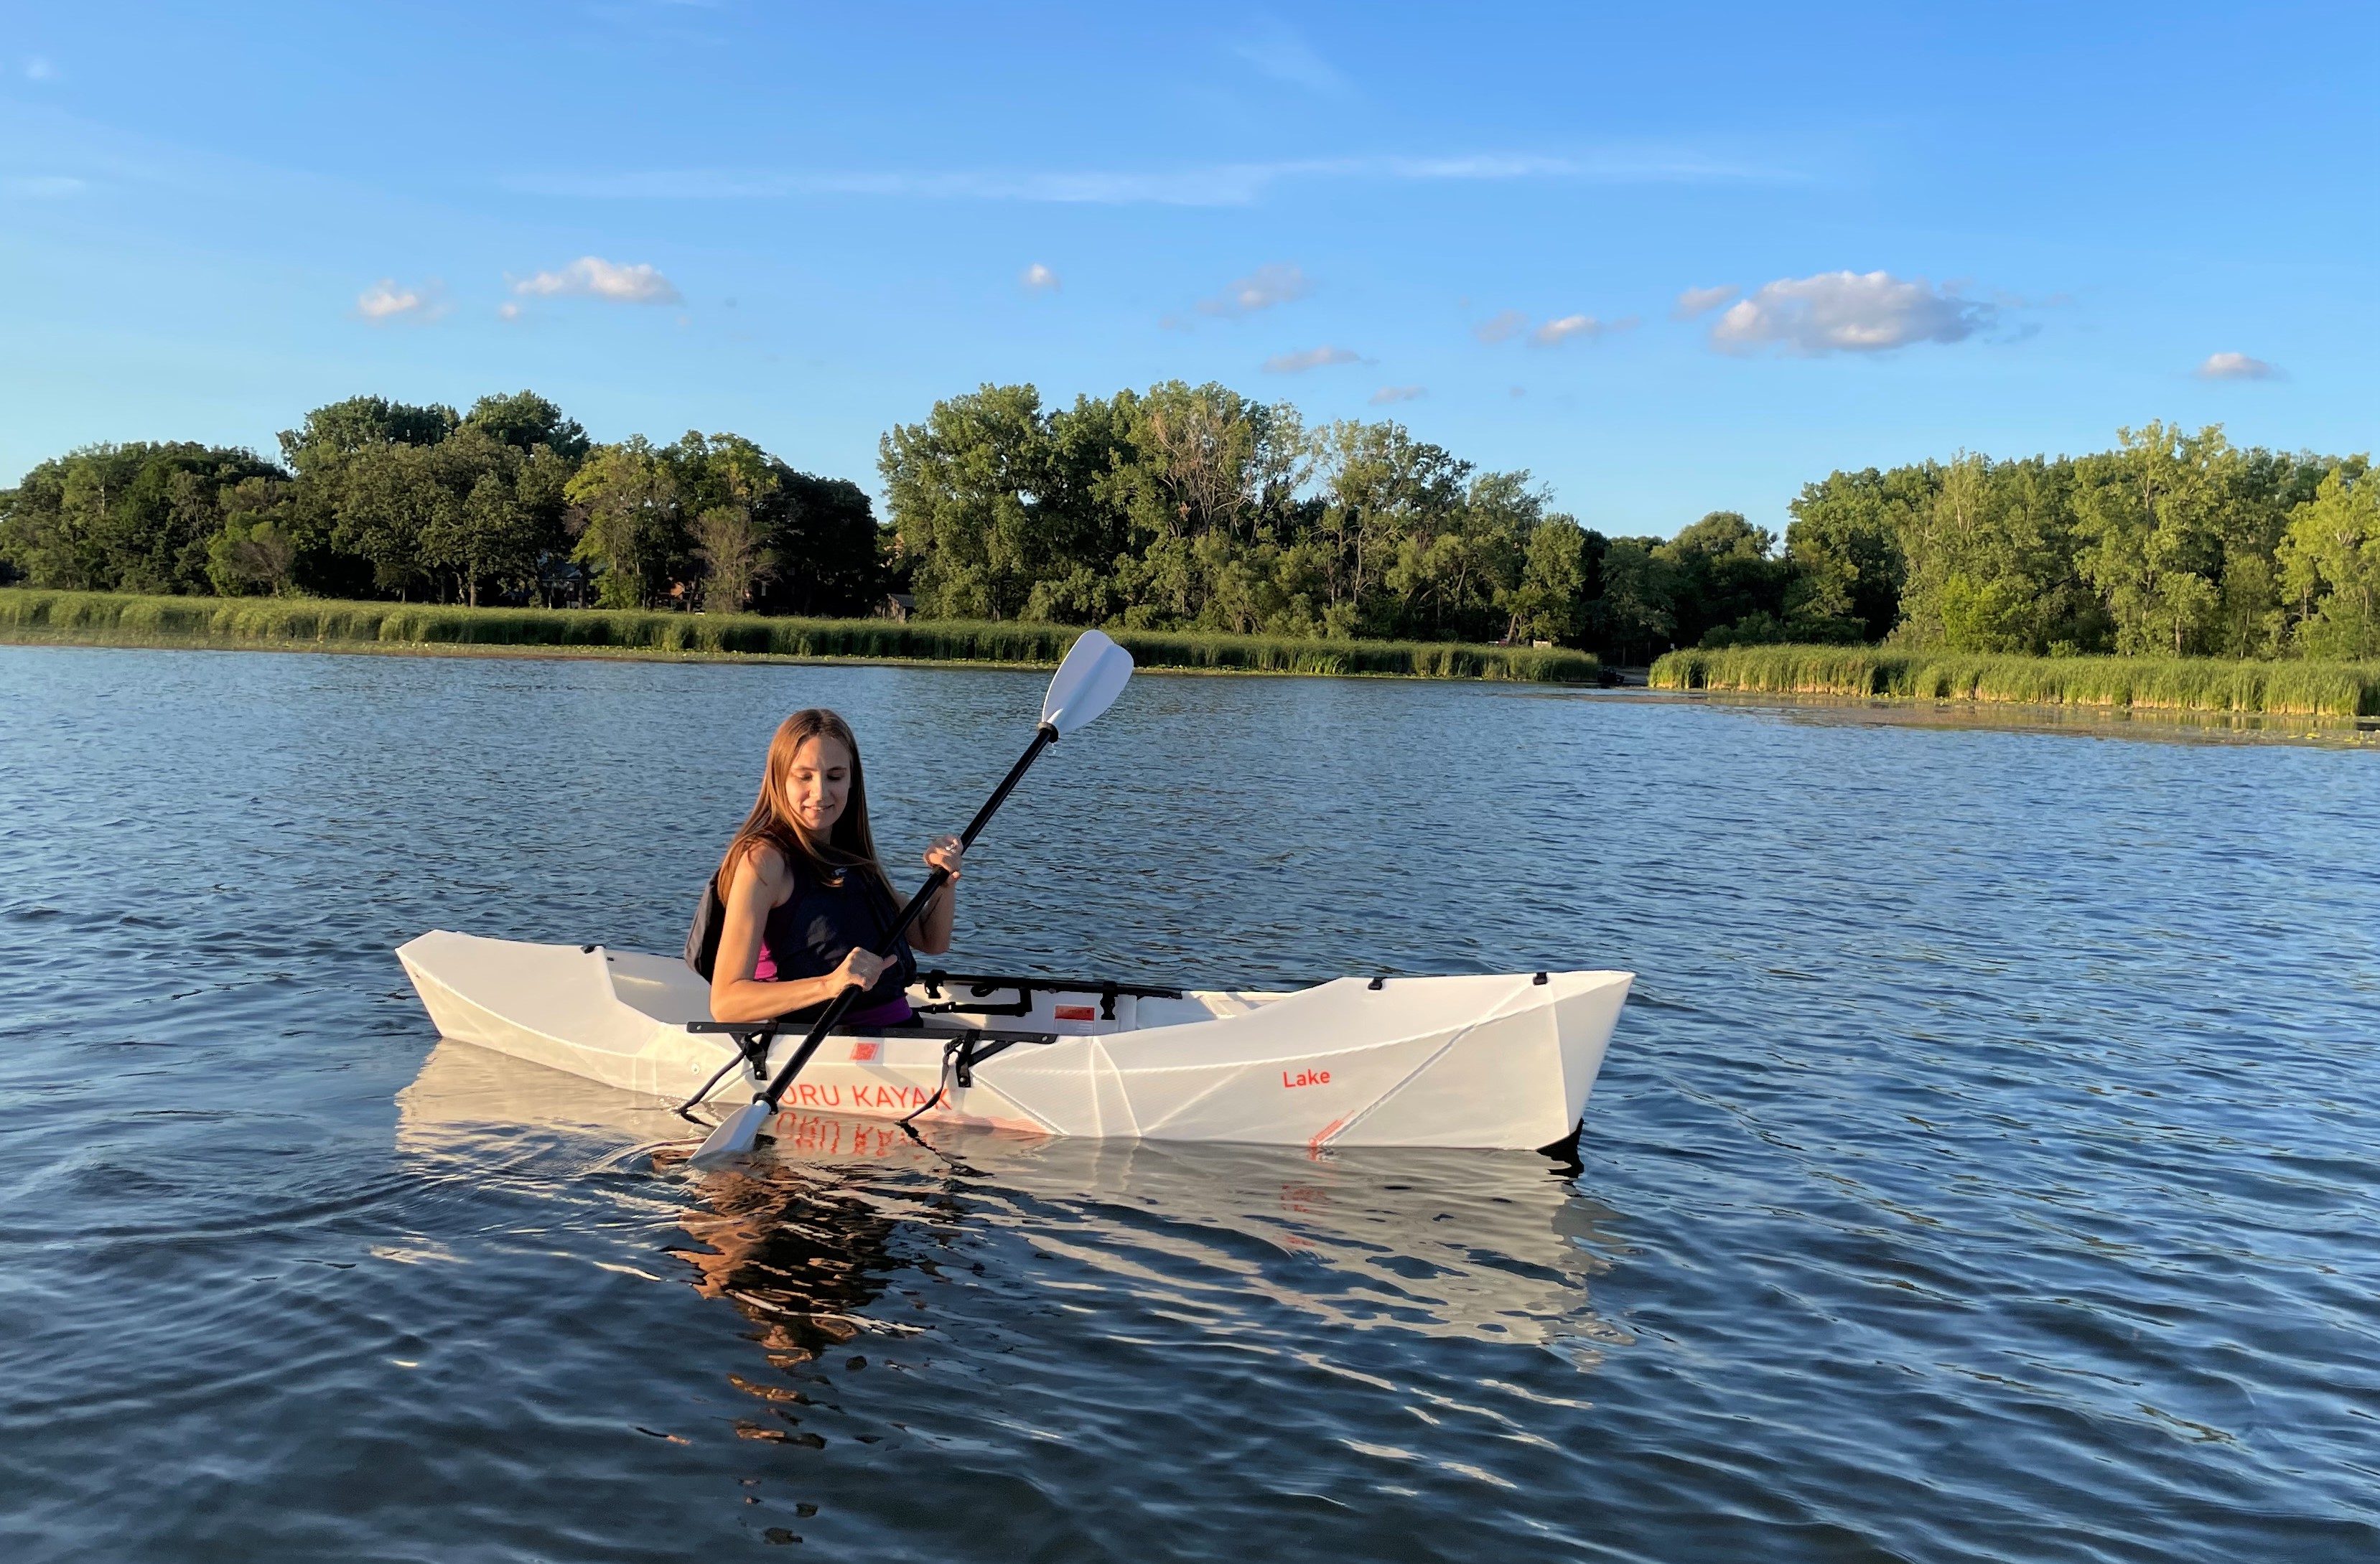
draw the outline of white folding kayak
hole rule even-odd
[[[925,973],[908,995],[920,1018],[910,1027],[832,1032],[783,1097],[782,1109],[950,1122],[1053,1135],[1330,1146],[1548,1147],[1574,1134],[1633,976],[1622,971],[1341,979],[1290,992],[1196,991],[1041,977]],[[441,1034],[633,1091],[738,1106],[791,1055],[806,1027],[709,1023],[707,985],[679,960],[603,948],[507,941],[438,930],[410,940],[396,952]]]

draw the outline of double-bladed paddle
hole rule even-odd
[[[1099,631],[1088,630],[1075,641],[1051,681],[1033,741],[960,836],[963,850],[971,845],[1047,746],[1089,723],[1107,709],[1124,686],[1135,668],[1130,654]],[[750,1150],[762,1126],[776,1113],[782,1097],[834,1025],[840,1022],[863,990],[856,987],[843,989],[827,1006],[793,1055],[749,1104],[734,1112],[712,1131],[690,1159],[698,1167],[712,1166]],[[947,871],[936,866],[874,952],[889,959],[903,937],[950,878]]]

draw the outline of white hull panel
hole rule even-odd
[[[974,1065],[972,1086],[951,1086],[924,1119],[1054,1135],[1325,1146],[1543,1147],[1576,1129],[1633,977],[1619,971],[1545,975],[1338,980],[1287,995],[1207,991],[1174,1000],[1117,997],[1114,1021],[1062,1019],[1060,1011],[1090,1012],[1095,996],[1037,993],[1030,1015],[954,1013],[933,1022],[1062,1035],[1058,1041],[1016,1045]],[[632,952],[506,941],[433,930],[396,952],[442,1035],[627,1089],[682,1100],[736,1055],[729,1038],[684,1029],[707,1015],[708,987],[678,961]],[[785,1097],[784,1109],[886,1118],[913,1114],[945,1084],[943,1036],[829,1037]],[[722,1106],[748,1101],[753,1085],[740,1070],[722,1080],[710,1099]],[[798,1047],[799,1032],[777,1037],[768,1062],[773,1072]]]

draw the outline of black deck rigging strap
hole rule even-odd
[[[969,1028],[958,1030],[943,1046],[942,1082],[926,1104],[897,1121],[904,1126],[940,1101],[949,1085],[971,1088],[974,1066],[1020,1043],[1053,1043],[1062,1035]],[[703,1101],[724,1075],[740,1064],[748,1066],[757,1081],[765,1079],[767,1052],[779,1028],[778,1020],[762,1023],[697,1022],[683,1024],[688,1033],[730,1036],[738,1049],[737,1057],[727,1061],[691,1097],[674,1110],[682,1117],[690,1117],[689,1110]],[[881,1037],[931,1035],[941,1029],[920,1026],[839,1029],[834,1036]]]
[[[749,1024],[697,1023],[686,1025],[689,1032],[727,1032],[736,1045],[738,1053],[710,1078],[700,1089],[674,1110],[682,1117],[690,1117],[688,1110],[704,1100],[722,1077],[740,1063],[749,1066],[757,1082],[765,1078],[766,1053],[779,1025],[773,1020],[766,1023]]]

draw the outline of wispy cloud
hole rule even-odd
[[[1736,285],[1723,285],[1716,286],[1686,289],[1678,296],[1671,311],[1671,320],[1683,321],[1694,319],[1733,299],[1742,291]]]
[[[498,305],[496,313],[501,320],[509,321],[520,319],[523,313],[521,305],[515,301],[505,301]]]
[[[33,199],[59,199],[75,195],[90,188],[84,179],[65,176],[30,176],[0,178],[0,190],[10,196]]]
[[[1887,351],[1923,342],[1956,343],[1991,327],[1998,317],[1998,306],[1962,298],[1953,287],[1937,288],[1924,279],[1900,280],[1882,271],[1862,274],[1844,271],[1771,282],[1730,307],[1714,324],[1708,339],[1713,347],[1731,353],[1749,353],[1772,346],[1797,356]]]
[[[1597,184],[1676,184],[1791,181],[1801,176],[1789,170],[1711,155],[1688,147],[1617,145],[1571,155],[1512,152],[1320,157],[1141,170],[1060,170],[788,171],[711,169],[528,174],[506,177],[504,187],[517,193],[577,199],[740,200],[808,197],[835,197],[1087,204],[1247,205],[1262,200],[1275,186],[1293,181],[1481,182],[1558,180]]]
[[[1313,49],[1300,35],[1280,21],[1268,21],[1247,37],[1233,45],[1233,53],[1266,76],[1309,91],[1333,97],[1348,96],[1353,89],[1345,77]]]
[[[1639,323],[1638,317],[1631,316],[1608,321],[1584,314],[1574,314],[1546,321],[1530,333],[1532,342],[1540,346],[1554,346],[1576,338],[1592,340],[1612,333],[1632,329]]]
[[[2212,354],[2196,368],[2193,373],[2200,379],[2213,381],[2234,380],[2267,381],[2286,378],[2278,366],[2240,352],[2217,352]]]
[[[52,80],[57,79],[58,71],[54,62],[44,56],[33,55],[26,58],[22,66],[22,74],[27,80],[38,82]]]
[[[1580,336],[1590,339],[1634,327],[1640,321],[1633,315],[1609,321],[1586,314],[1573,314],[1548,320],[1531,329],[1530,317],[1518,309],[1507,309],[1474,326],[1472,334],[1482,343],[1500,344],[1526,333],[1534,345],[1551,347]]]
[[[589,255],[557,271],[540,272],[512,284],[516,295],[549,297],[589,297],[613,302],[651,305],[678,303],[683,297],[675,286],[651,264],[621,264]]]
[[[1528,328],[1528,315],[1516,309],[1507,309],[1473,327],[1474,336],[1482,343],[1494,344],[1507,341]]]
[[[1313,282],[1295,263],[1275,262],[1261,266],[1249,275],[1233,281],[1218,294],[1196,301],[1192,307],[1193,314],[1213,318],[1241,317],[1307,297],[1313,290]],[[1187,324],[1187,317],[1177,312],[1164,317],[1160,324],[1171,328]]]
[[[401,287],[392,279],[385,277],[359,293],[355,302],[355,316],[371,323],[385,323],[401,320],[422,321],[438,319],[449,311],[442,284],[434,279],[417,286]]]
[[[1386,406],[1418,399],[1426,394],[1426,387],[1417,385],[1383,386],[1369,396],[1369,403],[1374,406]]]
[[[1029,292],[1057,292],[1061,286],[1060,279],[1054,270],[1044,264],[1036,262],[1027,266],[1019,275],[1019,285]]]
[[[1327,345],[1306,350],[1279,355],[1263,361],[1262,370],[1273,373],[1299,373],[1315,369],[1363,362],[1362,356],[1351,349]]]

